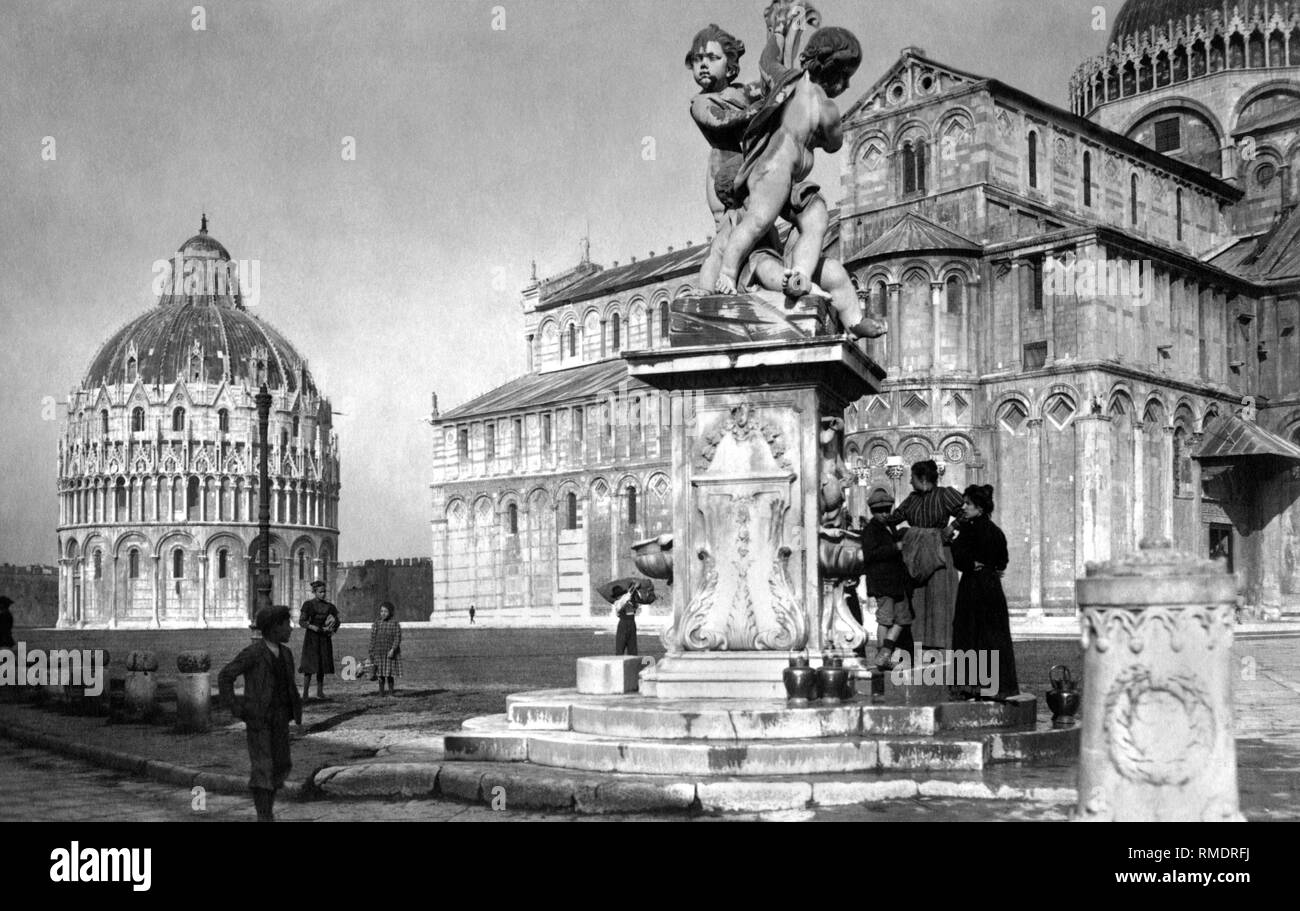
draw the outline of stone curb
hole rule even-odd
[[[871,776],[811,779],[785,778],[673,780],[665,777],[619,776],[510,763],[456,761],[436,762],[409,761],[328,767],[315,773],[309,787],[319,798],[342,801],[383,798],[435,798],[488,806],[503,800],[504,808],[575,812],[588,815],[655,812],[692,813],[760,812],[874,803],[924,797],[1072,804],[1077,801],[1075,788],[1024,787],[924,778],[879,779]]]
[[[185,788],[200,787],[211,793],[244,797],[250,796],[246,777],[202,771],[93,744],[66,740],[47,733],[6,722],[0,722],[0,737],[88,763],[161,783]],[[303,799],[307,794],[310,781],[292,780],[286,782],[283,793],[290,799]]]

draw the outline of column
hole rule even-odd
[[[207,553],[198,555],[196,562],[199,578],[200,596],[198,621],[201,628],[207,628],[206,616],[208,603],[208,560]]]
[[[163,586],[164,581],[162,571],[162,554],[154,554],[154,613],[152,626],[159,629],[161,625],[160,619],[162,610]]]
[[[1285,536],[1282,523],[1290,504],[1286,496],[1287,488],[1286,473],[1268,482],[1255,485],[1258,507],[1261,511],[1258,549],[1260,570],[1260,606],[1266,619],[1280,619],[1282,599],[1281,592],[1282,562],[1285,549]]]
[[[978,358],[979,352],[975,350],[976,339],[972,329],[971,312],[979,293],[980,281],[978,277],[969,280],[966,285],[966,290],[961,317],[961,334],[962,344],[960,348],[958,365],[960,370],[967,373],[975,371],[974,365]]]
[[[1010,281],[1014,292],[1012,296],[1012,337],[1011,362],[1012,367],[1019,365],[1023,370],[1022,312],[1025,302],[1023,298],[1023,272],[1026,265],[1022,260],[1012,260],[1011,265]]]
[[[1100,413],[1078,414],[1074,419],[1076,430],[1076,474],[1079,492],[1079,517],[1076,529],[1076,575],[1081,574],[1087,564],[1106,561],[1111,558],[1110,547],[1112,526],[1110,481],[1111,451],[1111,417]]]
[[[1132,524],[1133,538],[1127,544],[1128,550],[1135,552],[1139,543],[1143,540],[1146,534],[1144,513],[1146,492],[1145,487],[1146,457],[1145,445],[1146,427],[1135,412],[1133,423],[1133,520]],[[1135,407],[1140,408],[1140,404],[1135,401]]]
[[[1030,510],[1030,554],[1030,618],[1040,618],[1043,614],[1043,549],[1042,480],[1042,436],[1043,418],[1034,417],[1027,420],[1025,424],[1029,435],[1029,469],[1027,483],[1031,494],[1029,502]]]
[[[527,361],[527,372],[530,373],[534,372],[535,360],[534,341],[535,335],[529,333],[526,337]]]
[[[1208,556],[1208,538],[1204,532],[1203,513],[1203,495],[1201,473],[1201,466],[1199,460],[1192,458],[1190,462],[1191,466],[1191,481],[1193,497],[1193,532],[1195,544],[1191,550],[1196,556]],[[1192,453],[1199,451],[1203,438],[1203,433],[1192,433],[1188,438]]]
[[[602,318],[599,322],[600,342],[600,357],[603,359],[606,355],[607,351],[606,328],[606,320]]]
[[[1173,495],[1174,485],[1173,442],[1174,426],[1162,427],[1162,469],[1160,473],[1163,488],[1160,493],[1160,498],[1162,514],[1162,527],[1161,534],[1166,540],[1173,541]]]
[[[117,628],[117,623],[118,580],[119,570],[119,556],[114,552],[112,559],[112,574],[110,586],[110,628]]]
[[[942,344],[943,311],[944,303],[943,298],[944,284],[940,282],[931,282],[931,316],[932,338],[931,361],[931,374],[936,375],[942,372],[941,360]],[[937,404],[937,396],[931,399]]]
[[[887,346],[888,372],[895,379],[901,368],[901,314],[900,310],[901,296],[901,285],[897,283],[888,284],[888,339]]]

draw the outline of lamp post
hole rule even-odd
[[[269,561],[270,503],[270,483],[268,471],[268,432],[269,414],[272,398],[264,382],[255,398],[257,408],[260,445],[259,460],[259,498],[258,515],[259,529],[256,582],[256,595],[254,603],[254,616],[258,611],[272,606],[271,596],[272,584]]]

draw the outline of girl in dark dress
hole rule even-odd
[[[961,573],[957,593],[952,632],[952,646],[955,651],[973,650],[989,654],[988,662],[996,660],[998,692],[993,698],[1000,701],[1019,693],[1007,603],[1000,579],[1009,561],[1005,534],[991,520],[994,504],[992,486],[972,485],[964,491],[963,516],[951,545],[953,563]],[[960,698],[978,698],[980,687],[968,681],[953,693]]]

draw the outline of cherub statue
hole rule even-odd
[[[698,287],[706,294],[716,286],[723,255],[732,229],[739,219],[739,203],[735,196],[734,181],[744,159],[740,142],[763,94],[760,85],[745,86],[738,83],[739,61],[746,51],[743,42],[713,23],[695,35],[685,61],[701,91],[691,99],[690,114],[711,147],[706,174],[706,198],[715,223],[715,235],[699,276]],[[762,251],[754,260],[754,264],[768,283],[779,290],[783,277],[779,242],[774,228],[763,238]]]
[[[848,522],[845,491],[855,482],[855,476],[849,470],[844,460],[843,453],[845,424],[841,418],[824,418],[819,440],[821,448],[819,491],[820,526],[825,527],[846,527]]]
[[[839,111],[831,100],[844,92],[861,62],[861,47],[854,36],[842,28],[825,28],[813,33],[802,48],[797,69],[786,68],[781,58],[793,48],[790,28],[806,22],[806,15],[782,14],[776,3],[768,9],[768,21],[788,30],[784,33],[771,32],[763,61],[767,94],[741,138],[744,160],[733,184],[733,195],[744,204],[738,222],[727,235],[715,291],[726,294],[736,293],[742,265],[754,250],[772,246],[767,237],[781,216],[798,229],[784,255],[781,288],[790,304],[811,292],[829,297],[847,331],[860,337],[878,337],[887,331],[884,322],[863,315],[848,273],[839,262],[821,257],[829,220],[828,208],[818,186],[807,179],[812,170],[814,150],[838,151],[844,143]]]

